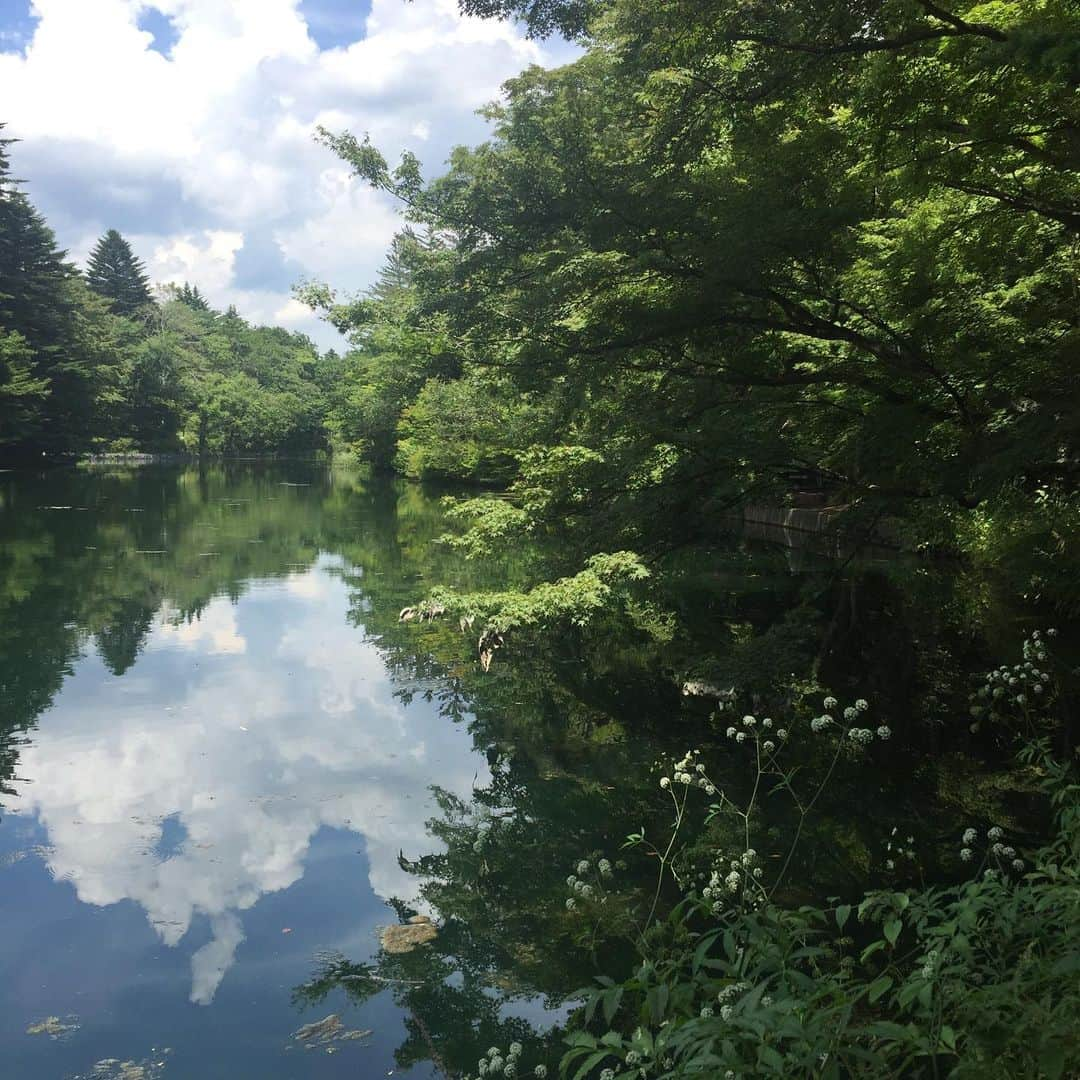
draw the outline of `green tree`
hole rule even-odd
[[[1055,547],[1063,519],[1037,508],[1075,500],[1080,406],[1069,360],[1076,346],[1078,64],[1080,32],[1075,5],[1053,0],[944,7],[919,0],[773,5],[615,0],[590,23],[593,46],[580,60],[551,72],[533,68],[507,84],[505,98],[488,110],[493,137],[479,148],[455,150],[448,175],[426,185],[409,155],[393,170],[369,143],[324,133],[325,141],[365,179],[400,198],[410,218],[439,238],[447,252],[414,278],[414,332],[437,326],[463,373],[496,371],[516,393],[542,394],[553,426],[540,430],[514,481],[520,532],[551,526],[573,540],[581,557],[628,548],[651,558],[707,546],[732,510],[753,501],[781,503],[809,476],[856,528],[890,519],[894,531],[961,547],[972,532],[1013,528],[1016,491],[1031,509],[1028,545]],[[422,383],[400,389],[410,404]],[[366,382],[385,385],[368,364]]]
[[[126,316],[133,316],[142,308],[152,303],[148,279],[143,264],[134,254],[128,242],[114,229],[109,229],[99,240],[89,257],[86,277],[88,283],[93,290],[110,301],[112,309],[115,313]]]
[[[119,401],[117,390],[123,365],[126,328],[88,288],[57,246],[52,232],[11,177],[7,148],[13,140],[0,140],[0,338],[3,342],[0,371],[0,443],[10,455],[79,452],[101,433]]]
[[[197,285],[192,286],[186,281],[180,288],[177,294],[177,298],[188,306],[196,310],[205,311],[209,310],[209,305],[199,290]]]

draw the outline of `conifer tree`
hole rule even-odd
[[[177,298],[183,303],[194,310],[203,311],[209,311],[209,305],[205,298],[200,292],[197,285],[193,286],[186,281],[178,291]]]
[[[42,453],[71,454],[83,449],[115,410],[116,382],[123,364],[120,321],[107,312],[105,303],[93,294],[57,244],[53,233],[11,176],[6,147],[13,141],[0,138],[0,448],[6,458]]]
[[[87,273],[87,282],[93,290],[110,301],[112,309],[116,314],[130,316],[152,302],[148,279],[143,264],[134,254],[128,242],[114,229],[109,229],[98,242],[89,258]]]

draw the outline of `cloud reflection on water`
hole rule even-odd
[[[433,810],[428,790],[432,782],[463,795],[489,775],[464,729],[451,725],[420,699],[406,706],[392,697],[393,688],[377,649],[345,621],[347,589],[340,579],[327,573],[337,562],[324,556],[311,571],[254,590],[234,605],[226,598],[215,599],[190,623],[175,625],[163,610],[141,657],[123,678],[110,677],[93,657],[79,664],[58,703],[45,714],[23,757],[23,773],[35,781],[24,788],[18,812],[36,814],[49,834],[48,868],[56,879],[71,882],[81,902],[102,906],[129,899],[140,905],[164,945],[177,946],[200,914],[208,918],[213,937],[193,954],[191,1001],[209,1004],[244,940],[242,914],[265,894],[286,889],[300,879],[313,837],[323,827],[353,830],[364,838],[372,892],[416,902],[417,881],[398,867],[399,850],[415,856],[433,849],[423,824]],[[162,859],[162,824],[170,818],[184,839]]]

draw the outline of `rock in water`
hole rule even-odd
[[[304,1043],[309,1049],[315,1046],[326,1047],[329,1051],[337,1042],[360,1040],[372,1035],[372,1030],[346,1029],[343,1022],[338,1014],[331,1014],[319,1021],[304,1025],[296,1031],[294,1038]]]
[[[395,954],[407,953],[434,940],[438,934],[429,917],[422,915],[412,916],[407,924],[384,927],[380,932],[380,939],[383,950],[388,953]]]
[[[50,1039],[55,1040],[63,1039],[79,1029],[77,1017],[69,1016],[62,1019],[56,1016],[50,1016],[28,1026],[25,1032],[29,1035],[48,1035]]]

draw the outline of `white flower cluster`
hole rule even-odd
[[[499,1047],[491,1046],[477,1064],[477,1077],[494,1077],[501,1076],[512,1079],[518,1076],[518,1068],[523,1050],[522,1043],[514,1041],[510,1044],[504,1058]],[[532,1075],[539,1080],[544,1080],[547,1076],[547,1067],[541,1064],[534,1067]],[[464,1079],[471,1080],[471,1076]]]
[[[736,1000],[740,995],[745,993],[751,989],[750,983],[744,981],[741,981],[730,984],[719,992],[717,997],[718,1003],[722,1005],[729,1004]]]
[[[895,858],[904,858],[908,860],[914,860],[916,856],[913,847],[915,837],[908,835],[903,842],[898,837],[899,828],[894,826],[891,831],[890,838],[886,845],[886,854],[885,865],[887,870],[892,871],[896,868]]]
[[[936,972],[940,958],[940,952],[935,949],[928,952],[925,958],[921,973],[924,979],[928,980],[932,980]]]
[[[1044,667],[1048,660],[1046,640],[1040,631],[1035,630],[1025,640],[1022,647],[1024,663],[1011,666],[1003,665],[988,673],[983,684],[971,697],[970,713],[974,720],[970,730],[978,731],[981,718],[987,716],[992,719],[1000,719],[1003,710],[1011,706],[1026,711],[1030,705],[1039,705],[1046,697],[1050,674]],[[1046,637],[1051,638],[1057,635],[1056,629],[1046,630]]]
[[[714,795],[717,789],[706,775],[706,767],[701,762],[694,760],[702,755],[700,750],[688,750],[682,759],[674,763],[671,777],[662,776],[659,782],[661,789],[670,790],[672,783],[687,786],[696,786],[703,790],[709,795]]]
[[[758,741],[763,751],[767,754],[774,754],[777,749],[777,739],[782,743],[788,738],[788,731],[783,728],[776,729],[773,733],[774,722],[769,716],[759,720],[754,715],[744,715],[741,721],[741,727],[734,725],[728,727],[726,731],[727,738],[735,740],[737,744],[742,744],[749,738]]]
[[[1006,865],[1019,874],[1025,870],[1025,862],[1018,857],[1015,848],[1003,843],[1004,832],[1000,826],[992,826],[987,830],[986,839],[989,846],[988,853],[997,861],[999,868],[1004,869]],[[978,832],[973,828],[967,828],[961,837],[962,845],[959,854],[962,861],[969,862],[973,860],[975,854],[973,847],[978,841]],[[992,868],[983,875],[989,880],[995,880],[999,875],[998,871]]]
[[[613,864],[606,858],[601,857],[595,862],[596,885],[586,882],[580,875],[588,875],[593,869],[593,864],[587,859],[580,859],[575,866],[575,872],[566,877],[566,887],[571,890],[572,895],[567,898],[565,904],[567,910],[575,910],[578,898],[590,899],[597,895],[597,889],[600,888],[600,902],[606,902],[606,898],[603,894],[602,879],[609,879],[614,875]],[[616,865],[625,869],[625,863],[620,862]]]

